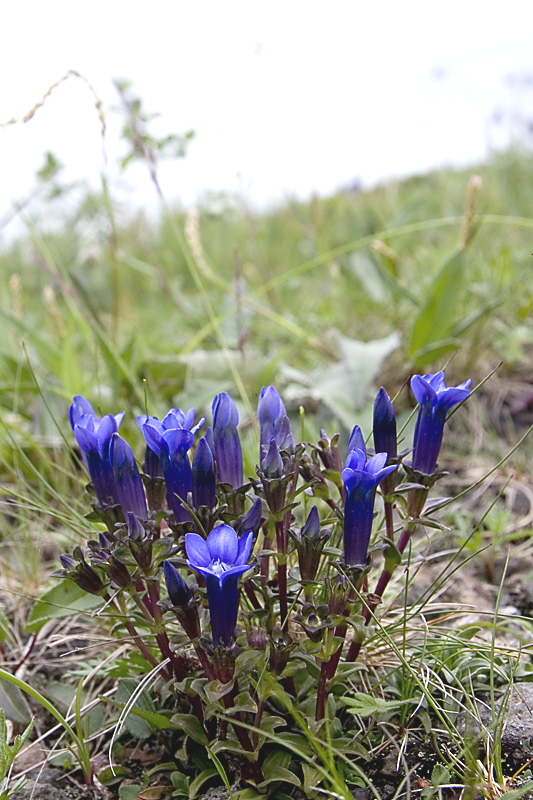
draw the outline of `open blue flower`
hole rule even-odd
[[[171,428],[165,429],[163,424],[151,416],[141,427],[147,446],[156,454],[160,461],[167,489],[168,500],[177,523],[185,522],[190,520],[190,514],[184,503],[188,503],[188,496],[192,489],[192,471],[188,453],[194,442],[194,432],[185,428]]]
[[[189,566],[205,577],[213,642],[215,646],[230,646],[233,641],[238,612],[239,592],[238,577],[249,569],[247,562],[250,556],[253,542],[253,532],[250,531],[239,538],[234,529],[224,523],[214,528],[205,541],[199,534],[187,533],[185,539],[185,545]]]
[[[109,451],[112,435],[118,431],[117,417],[108,414],[101,419],[94,414],[77,415],[70,418],[75,420],[73,428],[75,438],[79,446],[95,492],[98,504],[102,509],[119,503]]]
[[[196,413],[194,408],[188,409],[185,413],[181,408],[170,409],[161,422],[156,416],[143,415],[137,416],[137,424],[141,431],[143,431],[143,426],[148,423],[162,431],[173,429],[185,429],[191,431],[194,435],[205,422],[205,418],[201,418],[195,426],[194,421]]]
[[[433,374],[419,375],[412,376],[411,387],[414,395],[420,406],[416,423],[413,444],[412,468],[428,475],[434,474],[436,468],[443,437],[444,426],[447,413],[452,407],[465,400],[470,394],[469,388],[471,384],[471,379],[454,387],[446,387],[444,371]]]
[[[93,417],[94,422],[93,423],[97,427],[99,422],[101,421],[101,418],[97,416],[90,402],[80,395],[76,395],[73,399],[72,403],[69,409],[69,419],[72,429],[74,430],[75,425],[80,424],[81,418],[84,417]],[[114,415],[117,425],[117,430],[123,419],[125,412],[121,412],[115,415]]]
[[[100,425],[107,417],[101,418],[96,414],[92,405],[87,399],[80,395],[76,395],[73,399],[72,403],[69,409],[69,419],[71,427],[77,439],[75,428],[79,426],[97,434]],[[106,415],[114,417],[116,424],[115,431],[119,428],[124,416],[124,411],[114,415]],[[90,473],[86,451],[78,442],[80,447],[82,460],[88,472]],[[104,430],[107,431],[108,421],[104,425]],[[103,431],[102,436],[106,435]]]
[[[354,448],[349,454],[342,475],[346,493],[344,516],[344,555],[345,563],[351,566],[360,566],[365,564],[371,535],[376,489],[383,479],[397,469],[396,465],[385,467],[388,458],[387,453],[379,453],[367,460],[366,453],[358,448]]]
[[[238,410],[234,402],[227,392],[222,392],[215,397],[212,404],[213,422],[213,438],[214,452],[217,468],[219,481],[230,484],[234,490],[243,485],[243,461],[241,445],[237,427],[239,420]]]

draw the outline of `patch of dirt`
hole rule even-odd
[[[102,791],[81,786],[70,780],[61,770],[53,768],[46,768],[33,772],[25,785],[15,794],[16,800],[104,800],[110,796],[106,790]]]

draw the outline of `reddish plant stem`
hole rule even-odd
[[[151,665],[151,666],[155,667],[159,666],[159,663],[139,635],[131,622],[127,619],[123,619],[126,629],[142,654]],[[166,677],[168,680],[171,676],[167,673]]]
[[[243,749],[249,752],[253,752],[255,748],[251,741],[247,730],[246,730],[236,722],[233,726],[235,732]],[[233,687],[229,693],[223,696],[223,700],[224,704],[227,709],[231,708],[234,704],[235,698],[238,693],[238,686],[235,680]],[[231,715],[230,719],[234,718],[236,720],[241,719],[236,715]]]
[[[261,723],[262,718],[266,704],[266,698],[262,698],[258,703],[257,711],[254,720],[254,728],[259,729],[253,732],[251,740],[255,750],[258,746],[259,742],[259,730]]]
[[[163,657],[168,659],[171,665],[175,676],[178,681],[183,680],[188,673],[182,658],[177,657],[171,648],[166,631],[164,629],[162,618],[162,611],[159,603],[160,595],[158,582],[152,579],[147,579],[147,588],[153,615],[154,623],[156,630],[156,640]]]
[[[257,610],[262,609],[262,606],[257,598],[253,587],[249,579],[243,583],[245,592],[247,596],[250,601],[253,608]]]
[[[384,500],[384,510],[385,518],[386,534],[388,539],[394,542],[394,533],[393,510],[393,503]]]
[[[261,582],[263,587],[266,587],[269,579],[270,563],[270,556],[266,555],[261,557],[260,562],[260,566]],[[265,533],[263,543],[263,550],[272,550],[272,538],[270,533]]]
[[[347,627],[344,623],[336,627],[335,632],[335,636],[341,637],[343,641],[335,652],[328,661],[322,663],[321,670],[317,687],[317,693],[316,712],[315,717],[317,721],[324,717],[326,700],[327,700],[327,684],[330,679],[334,677],[342,652],[344,644],[344,639],[347,631]]]
[[[201,663],[203,669],[206,676],[210,681],[215,680],[215,675],[206,653],[203,649],[199,643],[194,643],[195,652]]]

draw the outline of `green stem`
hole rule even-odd
[[[401,556],[404,552],[416,528],[418,519],[423,510],[429,489],[425,488],[411,490],[408,494],[408,505],[407,510],[410,518],[401,533],[397,545],[397,549]],[[379,603],[399,563],[393,562],[391,566],[386,565],[380,576],[371,601],[363,609],[362,613],[365,620],[365,626],[369,623],[375,609]],[[348,651],[346,661],[351,662],[356,661],[362,645],[362,641],[354,639]]]
[[[44,707],[58,722],[76,745],[78,750],[78,758],[87,785],[92,785],[93,780],[90,756],[85,742],[74,730],[67,721],[49,700],[24,681],[18,678],[6,671],[0,668],[0,678],[14,685],[25,692]]]

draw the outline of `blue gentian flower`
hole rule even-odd
[[[146,443],[158,457],[160,461],[167,489],[169,503],[177,523],[185,522],[190,520],[190,514],[188,510],[183,504],[188,502],[188,496],[192,489],[192,471],[188,453],[193,444],[194,434],[191,430],[184,428],[171,428],[165,429],[163,423],[152,417],[141,426]]]
[[[303,581],[315,581],[321,555],[324,547],[331,534],[331,530],[321,530],[321,522],[317,506],[313,506],[310,511],[304,525],[299,532],[291,530],[291,534],[296,543],[300,572],[300,576]]]
[[[91,416],[96,417],[96,414],[91,403],[82,396],[77,394],[73,399],[72,403],[69,409],[69,419],[72,431],[76,425],[82,416]]]
[[[413,444],[412,469],[416,470],[431,476],[435,471],[443,437],[444,426],[447,413],[452,407],[465,400],[470,394],[469,388],[471,384],[471,380],[462,383],[455,387],[445,387],[445,373],[441,371],[434,374],[416,375],[411,378],[411,387],[414,395],[420,406],[416,423]]]
[[[344,555],[345,563],[351,566],[360,566],[365,564],[371,535],[376,489],[380,482],[398,468],[396,465],[385,467],[388,458],[387,453],[379,453],[367,460],[366,454],[363,450],[355,448],[350,453],[345,464],[342,474],[346,495],[344,514]]]
[[[215,397],[212,404],[213,422],[213,428],[212,432],[215,458],[217,467],[219,481],[230,484],[234,490],[243,485],[243,461],[241,445],[237,427],[239,416],[236,405],[228,393],[222,392]]]
[[[243,517],[237,528],[237,534],[240,535],[252,531],[255,536],[258,532],[261,524],[262,512],[262,501],[260,497],[257,497],[249,510]]]
[[[72,430],[74,430],[75,425],[79,423],[81,418],[89,416],[94,418],[96,425],[101,421],[94,411],[93,407],[90,402],[80,395],[76,395],[73,399],[72,403],[69,409],[69,419]],[[121,412],[115,415],[114,415],[117,425],[117,430],[123,419],[125,412]]]
[[[271,440],[274,439],[279,449],[292,451],[294,447],[294,439],[285,407],[281,398],[274,386],[262,387],[259,397],[257,413],[260,427],[260,461],[262,461],[271,444]]]
[[[193,593],[184,578],[176,569],[170,561],[166,560],[162,562],[165,582],[168,594],[173,607],[183,607],[189,605],[193,597]]]
[[[126,520],[129,512],[142,520],[147,520],[148,514],[143,484],[137,466],[132,448],[118,433],[113,433],[110,444],[109,457],[113,472],[118,499]]]
[[[194,426],[195,412],[194,408],[188,409],[185,413],[182,409],[176,408],[170,410],[160,422],[156,416],[141,415],[137,417],[137,423],[142,432],[144,424],[148,423],[159,429],[165,430],[174,429],[185,429],[191,431],[194,435],[205,422],[205,418],[201,418],[198,423]]]
[[[387,452],[389,459],[397,457],[397,430],[395,413],[393,404],[390,397],[384,388],[385,387],[381,387],[375,399],[373,411],[373,435],[375,452]]]
[[[205,437],[201,437],[196,447],[192,465],[192,496],[194,509],[198,509],[202,505],[212,510],[216,504],[216,481],[214,461],[211,449]]]
[[[274,437],[272,437],[267,451],[263,456],[260,466],[266,478],[272,479],[282,477],[284,470],[284,464],[281,456],[279,447]]]
[[[112,415],[106,415],[101,419],[92,414],[86,414],[77,417],[74,426],[74,435],[82,453],[84,462],[90,476],[97,499],[97,504],[102,508],[119,504],[112,465],[110,459],[109,452],[112,435],[117,432],[118,426],[116,417]]]
[[[69,409],[69,419],[72,430],[75,432],[75,426],[80,425],[92,431],[97,431],[102,420],[95,412],[92,404],[81,395],[76,395],[73,399],[72,403]],[[121,412],[113,416],[116,422],[117,431],[123,419],[125,412]],[[80,447],[82,460],[88,472],[89,470],[87,458],[84,449]]]
[[[186,534],[185,545],[189,566],[205,577],[213,642],[215,646],[230,646],[233,641],[238,612],[239,592],[238,577],[249,569],[247,562],[251,552],[253,540],[253,531],[249,532],[239,538],[233,528],[223,523],[214,528],[205,541],[200,535],[192,533]]]

